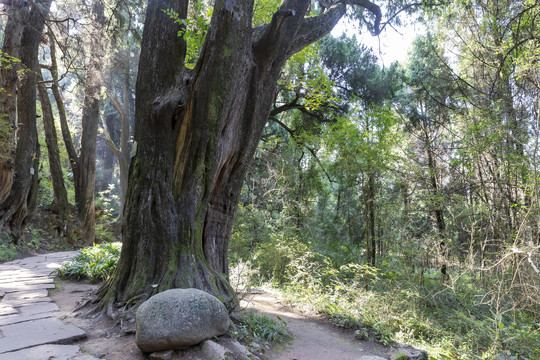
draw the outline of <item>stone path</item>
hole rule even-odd
[[[0,360],[97,360],[96,358],[81,352],[77,345],[64,345],[86,338],[85,332],[75,326],[64,324],[58,317],[59,308],[48,295],[48,291],[55,288],[53,271],[63,262],[69,260],[76,252],[59,252],[17,260],[0,264]]]

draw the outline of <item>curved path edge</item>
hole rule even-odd
[[[48,291],[54,288],[54,270],[59,267],[62,262],[70,260],[76,252],[70,251],[39,255],[0,264],[0,360],[40,360],[44,359],[65,360],[95,360],[96,358],[81,352],[79,346],[71,344],[86,338],[86,333],[77,327],[65,324],[59,319],[59,309],[49,296]]]

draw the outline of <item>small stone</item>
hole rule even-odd
[[[393,352],[391,356],[391,360],[408,360],[408,356],[402,352],[400,351],[398,352]]]
[[[226,348],[221,345],[209,340],[202,342],[201,349],[201,353],[205,359],[210,360],[234,360],[235,358],[233,353]]]
[[[163,351],[151,353],[149,357],[150,360],[171,360],[173,356],[176,353],[172,350],[167,350],[169,351]]]
[[[235,340],[231,340],[227,346],[228,346],[231,351],[233,351],[238,360],[255,360],[259,359],[259,358],[251,353],[247,347],[241,344],[237,341]]]
[[[412,346],[402,346],[390,353],[390,359],[393,360],[428,360],[428,355],[425,351],[413,348]]]
[[[95,336],[93,337],[100,338],[106,337],[108,336],[108,332],[104,330],[100,329],[98,330],[96,330],[93,335]]]

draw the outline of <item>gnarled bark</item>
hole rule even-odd
[[[253,1],[216,1],[209,31],[199,59],[193,71],[184,68],[185,45],[162,10],[171,8],[183,18],[187,15],[187,1],[152,0],[148,4],[137,83],[135,138],[137,152],[131,163],[123,226],[123,248],[116,273],[101,290],[102,304],[126,303],[135,298],[141,300],[154,293],[173,287],[195,287],[216,295],[229,305],[235,296],[228,282],[227,248],[243,179],[269,115],[281,69],[290,56],[329,32],[345,12],[345,5],[337,4],[318,17],[305,18],[310,4],[307,0],[285,0],[269,25],[252,29]]]
[[[37,56],[45,19],[49,11],[51,0],[45,0],[35,3],[29,3],[25,1],[10,1],[9,15],[5,30],[3,52],[13,57],[20,59],[20,64],[14,63],[12,67],[3,66],[0,72],[0,88],[5,89],[0,94],[0,106],[2,106],[2,129],[6,120],[13,133],[7,136],[7,156],[0,157],[0,176],[8,180],[0,185],[0,228],[4,227],[17,243],[21,237],[24,229],[34,214],[37,205],[39,149],[37,138],[36,115],[36,72],[40,70]],[[14,158],[8,157],[14,150]]]

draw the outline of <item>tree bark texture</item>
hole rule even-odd
[[[115,163],[115,156],[110,146],[110,141],[117,143],[118,134],[119,134],[117,122],[118,122],[117,115],[115,114],[107,113],[102,119],[102,125],[106,132],[103,137],[98,136],[96,152],[96,157],[102,159],[101,174],[100,178],[96,178],[96,183],[95,188],[96,192],[107,190],[112,181]]]
[[[45,135],[45,139],[47,147],[51,177],[53,185],[54,202],[53,203],[53,212],[57,214],[57,217],[59,233],[62,233],[66,223],[69,210],[69,204],[65,185],[58,146],[58,141],[52,108],[47,89],[43,81],[42,75],[38,71],[38,92],[43,114],[43,120]]]
[[[84,90],[81,142],[79,160],[79,171],[75,179],[75,194],[79,218],[82,224],[82,243],[91,244],[95,241],[95,172],[97,133],[99,121],[99,110],[102,80],[102,73],[105,50],[104,26],[105,24],[104,5],[100,0],[94,0],[92,6],[92,20],[89,29],[89,46],[90,58],[87,65]]]
[[[116,158],[119,169],[120,211],[118,221],[122,221],[122,215],[126,197],[129,166],[129,120],[129,97],[125,93],[129,89],[124,82],[124,95],[123,98],[124,106],[121,105],[115,97],[112,91],[107,90],[107,95],[118,113],[119,119],[119,124],[115,124],[116,117],[104,124],[106,133],[106,143],[112,155]],[[115,131],[119,133],[117,137]],[[118,130],[118,125],[120,125],[120,129]]]
[[[345,5],[339,3],[317,17],[305,17],[311,2],[307,0],[285,0],[268,25],[252,29],[253,1],[218,0],[215,4],[210,28],[195,68],[191,71],[183,66],[186,48],[182,38],[176,37],[179,30],[161,9],[172,9],[183,18],[187,15],[188,1],[151,0],[148,5],[136,89],[135,138],[136,154],[130,163],[129,183],[123,223],[123,247],[117,271],[101,290],[102,306],[114,303],[128,304],[132,299],[142,300],[153,293],[172,288],[196,287],[215,295],[227,304],[233,305],[234,295],[228,281],[227,249],[237,204],[245,175],[269,115],[281,69],[289,57],[329,32],[345,12]]]
[[[0,186],[0,224],[13,238],[17,242],[21,237],[24,229],[34,214],[37,205],[39,146],[37,138],[36,115],[36,74],[39,70],[38,55],[38,50],[46,17],[49,11],[51,0],[42,0],[31,4],[25,1],[12,1],[8,10],[8,21],[5,28],[3,52],[20,60],[20,64],[15,64],[10,68],[4,65],[0,71],[0,88],[6,89],[0,95],[0,101],[2,120],[8,119],[8,124],[14,132],[7,141],[11,146],[9,152],[14,151],[14,158],[0,157],[0,175],[3,181]],[[6,197],[8,186],[10,194]]]
[[[74,178],[77,178],[79,172],[78,157],[72,138],[68,123],[64,102],[60,90],[58,68],[56,57],[56,53],[55,38],[50,29],[49,29],[48,34],[51,63],[50,70],[52,78],[51,88],[58,111],[62,136],[66,149]]]

